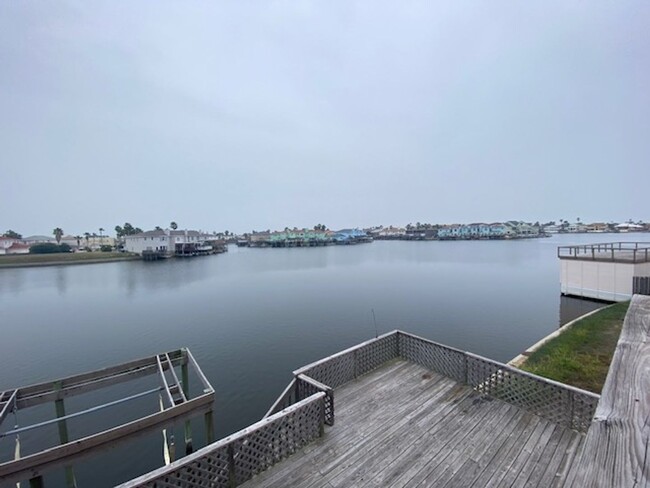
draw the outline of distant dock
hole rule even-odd
[[[615,302],[629,300],[633,294],[650,294],[650,242],[614,242],[594,244],[566,246],[558,246],[558,256],[561,266],[561,293],[567,295]]]

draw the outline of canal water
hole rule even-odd
[[[505,362],[565,322],[602,304],[560,297],[557,245],[618,240],[643,240],[643,235],[590,235],[558,235],[542,239],[503,241],[419,242],[380,241],[370,244],[316,248],[266,249],[230,248],[228,254],[151,263],[137,262],[0,270],[0,390],[79,373],[185,346],[189,347],[216,390],[215,421],[217,439],[259,420],[291,378],[292,370],[374,336],[397,328]],[[161,434],[149,434],[74,466],[79,486],[109,487],[162,465]],[[143,398],[115,414],[99,413],[70,425],[72,435],[77,437],[97,426],[110,426],[121,415],[143,414],[157,407],[158,398]],[[39,446],[56,444],[55,426],[20,436],[24,454]],[[52,416],[53,404],[7,419],[1,430]],[[13,457],[15,437],[0,437],[0,463]],[[84,407],[102,396],[67,400],[67,414]],[[192,424],[196,448],[206,442],[200,418]],[[63,469],[45,478],[46,486],[64,486]],[[176,427],[178,452],[182,451],[182,428]],[[125,386],[121,394],[135,392]]]

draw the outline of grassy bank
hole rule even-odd
[[[521,367],[521,369],[564,383],[597,393],[601,392],[620,333],[629,302],[622,302],[609,307],[579,321],[565,332],[550,341],[532,354]]]
[[[81,253],[64,253],[42,254],[32,254],[16,255],[0,256],[0,268],[5,267],[34,266],[43,265],[66,264],[84,263],[112,261],[130,259],[134,258],[134,255],[128,253],[114,252],[85,252]]]

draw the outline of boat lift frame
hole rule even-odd
[[[214,442],[213,412],[214,390],[188,348],[177,350],[70,377],[0,392],[0,437],[7,437],[55,423],[58,427],[60,445],[42,450],[11,461],[0,463],[0,484],[30,480],[30,486],[43,486],[42,476],[44,472],[57,467],[65,466],[68,487],[75,487],[76,483],[72,469],[73,462],[114,445],[118,441],[127,440],[145,432],[162,429],[177,421],[185,420],[184,432],[186,452],[191,452],[192,446],[190,418],[201,414],[205,415],[206,437],[208,443]],[[84,415],[141,397],[163,391],[167,405],[161,405],[160,411],[79,439],[69,440],[66,419]],[[64,404],[65,398],[155,374],[159,375],[161,382],[159,387],[95,406],[85,410],[66,415]],[[48,402],[55,402],[56,418],[6,431],[1,430],[3,422],[11,413]],[[196,374],[203,388],[202,393],[194,398],[189,395],[189,368]],[[180,381],[175,370],[179,365],[182,371]]]

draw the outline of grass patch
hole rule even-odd
[[[532,373],[597,393],[601,392],[619,338],[625,315],[629,306],[629,302],[621,302],[598,312],[576,323],[569,329],[540,348],[531,355],[521,368]]]
[[[64,253],[42,254],[6,255],[0,256],[0,267],[7,265],[15,266],[23,264],[39,264],[62,263],[69,263],[91,261],[125,259],[133,256],[132,254],[119,252],[80,252],[78,253]]]

